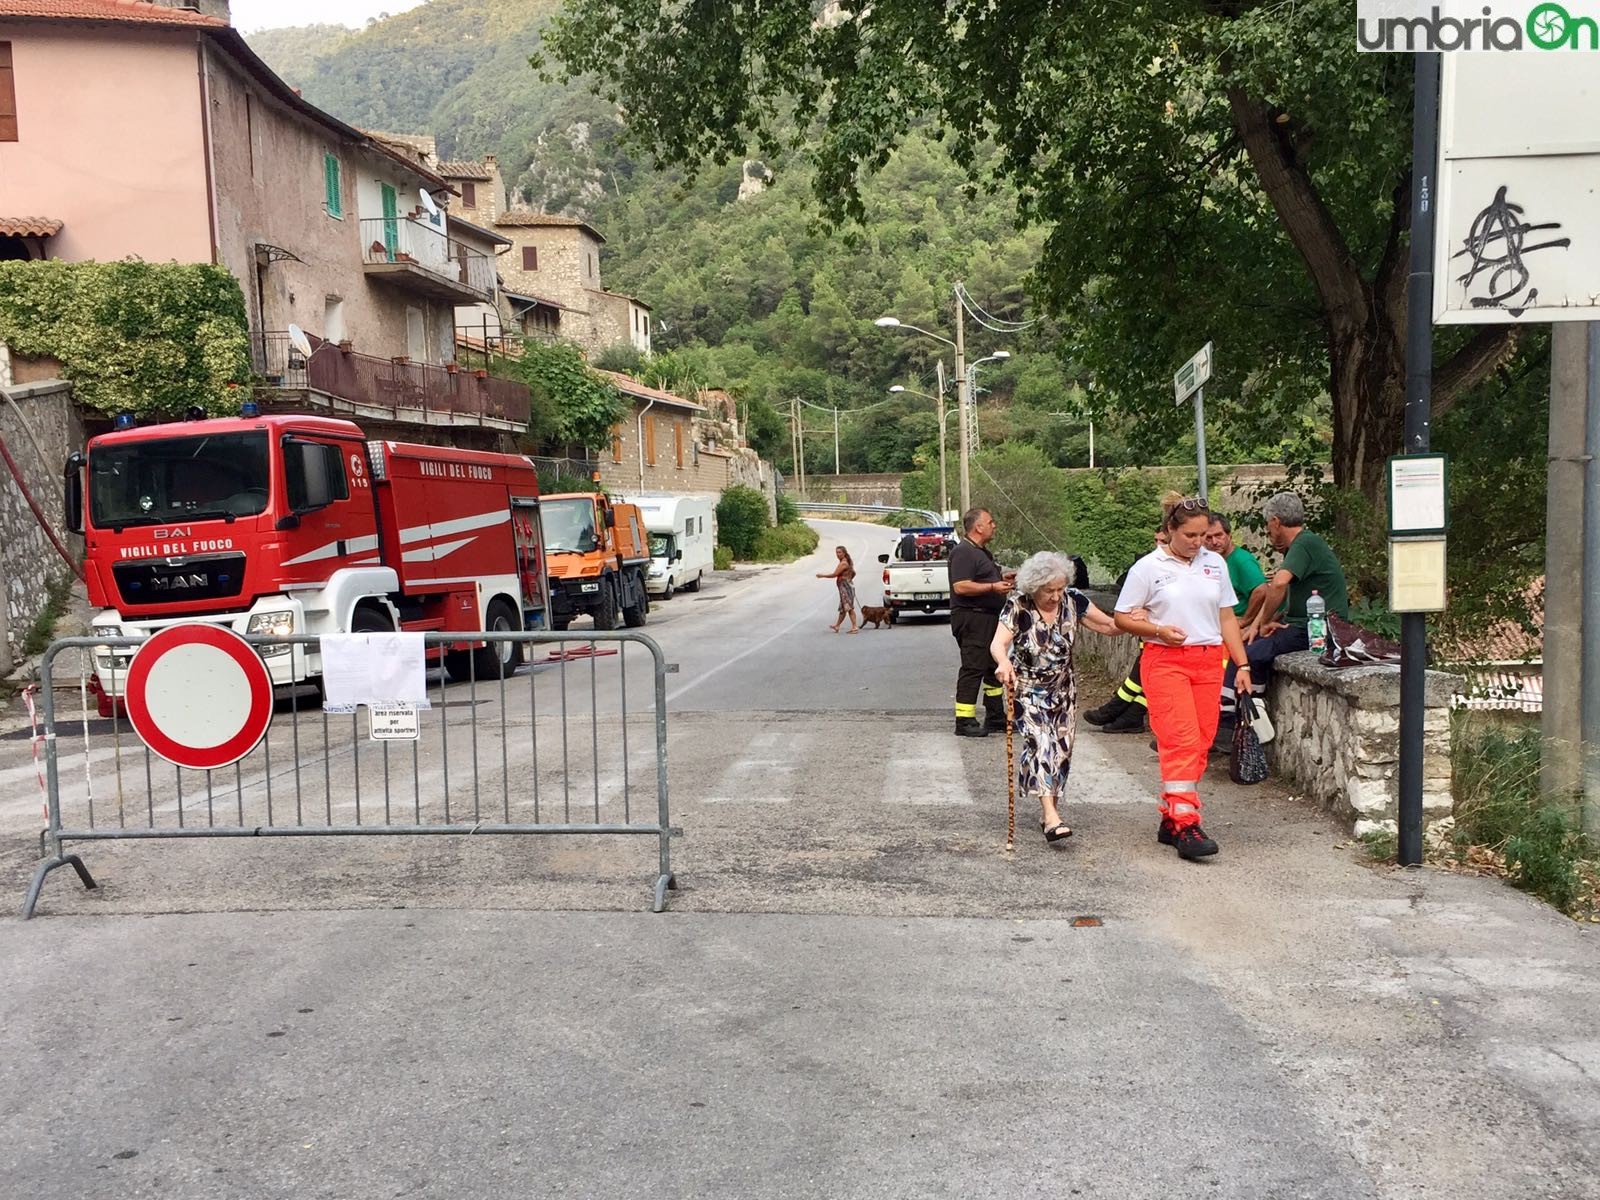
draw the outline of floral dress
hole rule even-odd
[[[1015,718],[1023,739],[1018,767],[1020,788],[1027,794],[1062,796],[1069,772],[1075,731],[1075,683],[1072,667],[1072,654],[1081,620],[1089,605],[1088,597],[1076,589],[1066,590],[1056,620],[1047,624],[1041,620],[1032,600],[1014,592],[1008,598],[998,620],[1013,633],[1010,657],[1017,674]]]
[[[856,607],[856,595],[853,583],[855,573],[853,568],[847,568],[836,577],[839,600],[839,614],[841,619],[850,615]]]

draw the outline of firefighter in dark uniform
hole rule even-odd
[[[951,589],[951,629],[961,651],[955,697],[956,735],[982,737],[990,731],[1005,728],[1004,691],[993,673],[995,665],[989,649],[996,632],[1000,612],[1013,585],[1014,572],[1002,572],[987,547],[997,528],[989,511],[976,507],[963,514],[964,539],[950,552],[948,572]],[[981,685],[988,725],[977,720],[977,703]]]

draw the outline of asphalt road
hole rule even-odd
[[[832,583],[814,578],[840,540],[857,556],[862,600],[877,599],[875,557],[892,535],[869,526],[820,521],[825,540],[813,562],[733,573],[655,608],[647,628],[668,659],[670,798],[678,888],[668,914],[649,914],[654,840],[586,837],[303,838],[88,845],[83,852],[104,886],[91,894],[58,873],[34,922],[0,918],[0,1197],[605,1196],[636,1190],[671,1196],[1483,1197],[1600,1197],[1600,959],[1595,936],[1491,880],[1373,869],[1323,815],[1281,790],[1232,788],[1215,770],[1204,786],[1218,859],[1186,865],[1153,841],[1155,760],[1142,738],[1080,734],[1069,815],[1078,836],[1046,847],[1024,806],[1008,855],[1002,744],[949,736],[954,649],[942,618],[835,636]],[[500,689],[446,689],[415,753],[390,750],[391,820],[469,804],[524,813],[537,780],[544,811],[610,819],[655,805],[651,674],[642,657],[624,671],[608,658],[566,663],[567,759],[560,759],[562,666],[545,663]],[[182,801],[186,821],[261,817],[269,774],[280,820],[299,766],[301,818],[350,817],[359,772],[366,820],[378,819],[382,759],[360,728],[278,713],[273,765]],[[36,847],[38,794],[25,731],[0,740],[0,887],[20,900]],[[64,801],[115,813],[114,739],[91,726],[92,787],[81,781],[83,743],[63,731]],[[127,760],[122,818],[139,820],[137,760]],[[180,806],[158,779],[148,805],[169,825]]]

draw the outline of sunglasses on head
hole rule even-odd
[[[1200,497],[1188,497],[1177,502],[1174,506],[1174,511],[1205,512],[1209,511],[1207,499]]]

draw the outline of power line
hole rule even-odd
[[[997,316],[984,309],[971,296],[962,283],[957,282],[955,289],[955,294],[965,310],[981,325],[996,333],[1018,333],[1038,323],[1041,318],[1035,318],[1025,321],[1015,321]]]
[[[993,314],[982,308],[965,288],[964,284],[958,281],[956,285],[956,292],[969,314],[982,323],[991,323],[991,328],[995,325],[1015,327],[1016,332],[1038,323],[1039,317],[1026,321],[1016,321]]]
[[[994,479],[992,475],[974,458],[972,463],[1008,504],[1010,504],[1047,544],[1052,540],[1051,535],[1047,533],[1034,522],[1026,510],[1006,493]]]

